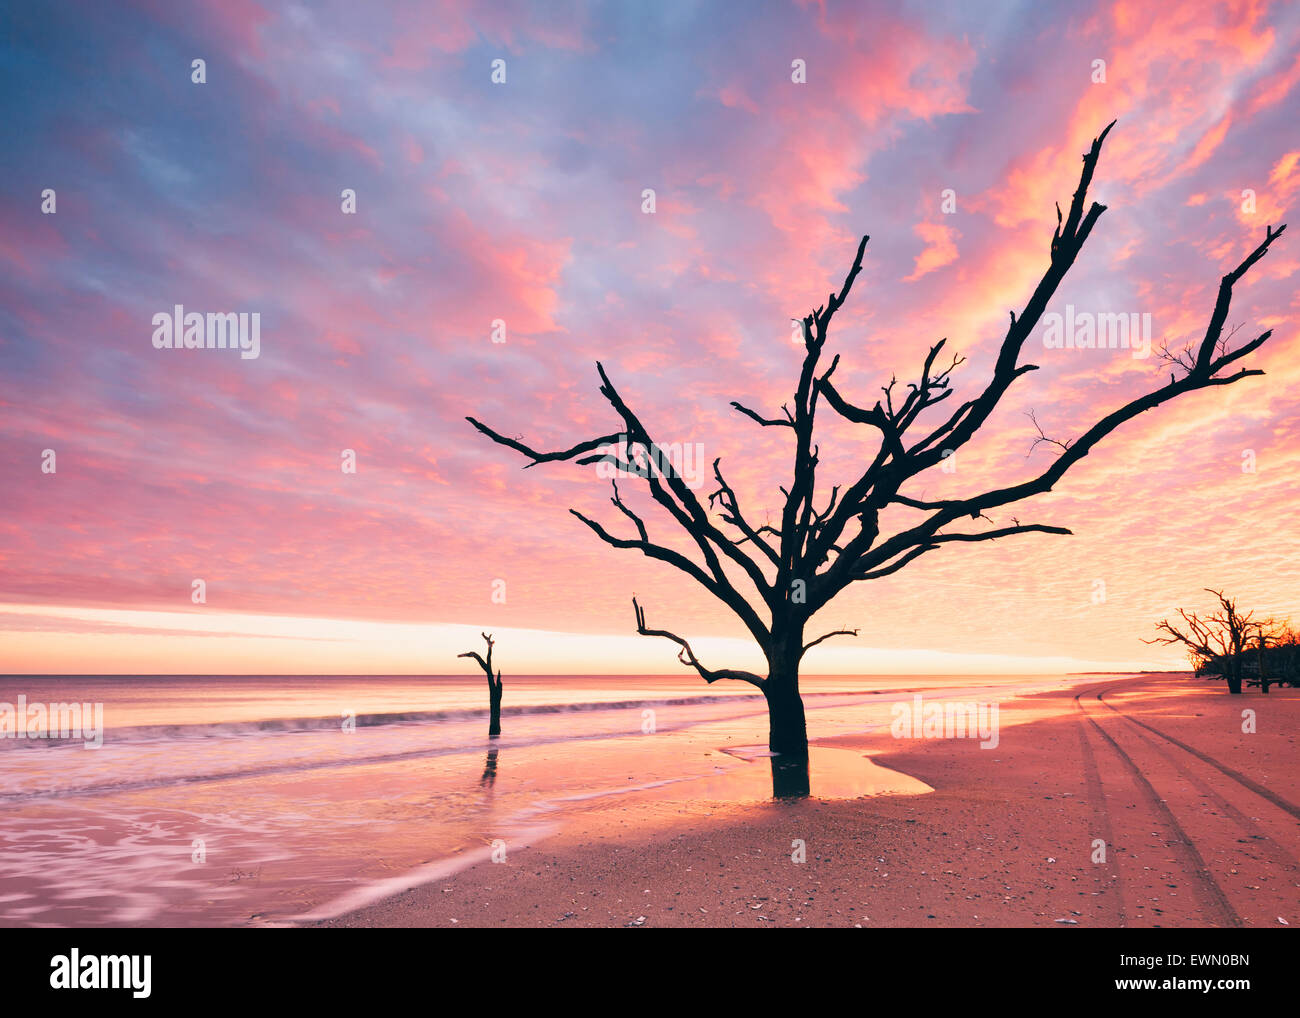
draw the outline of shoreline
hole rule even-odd
[[[507,846],[510,853],[583,824],[582,807],[595,803],[602,810],[648,808],[651,817],[660,800],[716,802],[724,807],[771,801],[770,754],[765,744],[748,745],[713,745],[713,752],[744,762],[710,774],[700,772],[628,787],[607,787],[586,793],[538,801],[496,825],[492,845]],[[841,747],[836,736],[810,740],[810,750],[819,798],[842,799],[889,793],[909,795],[932,793],[931,787],[913,777],[873,763],[872,754],[879,751],[880,729],[889,727],[884,719],[854,733],[864,746]],[[432,860],[398,877],[386,879],[379,885],[362,884],[343,895],[323,902],[304,914],[262,922],[257,925],[299,925],[337,921],[364,907],[358,903],[376,904],[438,879],[450,878],[489,859],[491,851],[480,847],[452,856]],[[889,688],[805,693],[805,704],[810,712],[818,710],[818,699],[881,697],[880,703],[906,704],[909,708],[925,694],[932,702],[948,702],[957,696],[979,693],[1016,697],[1025,693],[979,686]],[[1107,674],[1114,680],[1132,677],[1133,673]],[[553,817],[553,823],[538,825],[539,817]]]
[[[1225,688],[1182,675],[1144,675],[1017,697],[1001,704],[1009,723],[994,750],[965,739],[895,740],[882,752],[879,736],[843,735],[815,741],[815,748],[852,751],[935,790],[829,801],[819,799],[816,768],[811,799],[738,804],[716,799],[621,796],[568,818],[562,829],[535,844],[508,848],[502,862],[480,861],[314,926],[795,926],[1278,926],[1300,922],[1295,909],[1300,877],[1297,801],[1300,787],[1294,761],[1300,690],[1230,697]],[[1261,719],[1255,735],[1240,732],[1242,709],[1253,709]]]
[[[615,688],[615,703],[659,703],[658,708],[589,708],[590,697],[610,692],[608,680],[574,679],[533,688],[532,696],[589,709],[539,711],[513,720],[499,740],[485,739],[482,719],[447,716],[483,699],[479,688],[433,693],[400,680],[321,689],[272,679],[253,688],[181,686],[159,701],[154,683],[123,688],[111,705],[126,726],[183,720],[183,729],[151,727],[156,738],[111,738],[94,754],[61,744],[33,752],[0,752],[0,842],[15,849],[0,854],[0,926],[256,926],[324,919],[463,868],[498,839],[513,853],[542,828],[570,826],[577,815],[624,810],[623,816],[651,820],[664,801],[717,802],[730,808],[769,801],[772,792],[765,705],[754,698],[698,697],[699,682],[656,678],[633,689]],[[1064,686],[1062,676],[980,678],[955,675],[929,680],[848,677],[815,686],[806,703],[813,732],[822,736],[864,734],[879,742],[896,700],[911,702],[919,684],[928,699],[996,700]],[[831,743],[813,748],[818,794],[847,797],[915,781]],[[235,721],[229,715],[290,710],[299,718],[323,716],[332,703],[355,716],[376,707],[388,713],[439,710],[443,720],[350,727]],[[46,700],[75,691],[51,686],[39,691]]]

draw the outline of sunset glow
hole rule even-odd
[[[1035,4],[999,19],[967,3],[855,13],[849,5],[761,5],[734,22],[717,7],[626,5],[538,18],[512,6],[212,3],[183,19],[165,2],[22,14],[0,73],[7,135],[0,207],[0,672],[466,673],[474,667],[454,656],[483,629],[496,632],[516,674],[681,672],[672,647],[634,635],[631,595],[726,666],[758,668],[762,657],[722,607],[664,565],[601,545],[567,508],[619,527],[607,480],[568,463],[531,468],[469,427],[467,414],[551,449],[618,427],[597,394],[596,359],[665,443],[699,443],[702,470],[718,456],[752,519],[778,509],[791,455],[785,436],[734,414],[731,399],[773,414],[789,397],[801,355],[789,325],[838,289],[861,234],[872,235],[862,273],[830,336],[840,388],[868,407],[894,373],[904,386],[938,338],[968,359],[954,372],[955,404],[980,392],[1007,324],[1045,268],[1058,202],[1067,205],[1089,140],[1117,117],[1093,189],[1108,209],[1049,312],[1150,315],[1152,350],[1052,349],[1035,340],[1024,355],[1041,369],[1020,381],[950,473],[932,469],[911,494],[938,499],[1026,479],[1050,460],[1026,413],[1064,440],[1169,374],[1154,347],[1179,348],[1203,335],[1220,276],[1297,209],[1300,9],[1293,5]],[[1144,644],[1158,619],[1223,587],[1266,614],[1295,617],[1300,503],[1300,239],[1289,233],[1238,288],[1227,328],[1275,334],[1248,362],[1267,374],[1176,400],[1121,429],[1023,514],[1074,531],[944,549],[896,575],[852,588],[817,620],[862,634],[808,655],[807,672],[1022,672],[1184,667],[1182,653]],[[179,305],[203,313],[259,313],[261,351],[155,349],[153,318]],[[828,421],[819,482],[829,486],[875,452],[862,430]],[[674,542],[672,523],[642,504],[658,539]],[[190,84],[193,59],[206,60],[206,84]],[[791,83],[791,60],[806,61],[807,83]],[[509,67],[504,88],[489,79],[496,58]],[[57,214],[42,213],[44,190],[57,192]]]

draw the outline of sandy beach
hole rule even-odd
[[[1146,675],[1030,695],[1003,703],[1000,745],[985,750],[976,739],[895,739],[849,734],[816,740],[812,799],[743,803],[651,793],[624,796],[569,816],[562,830],[525,848],[499,844],[501,862],[484,861],[318,925],[331,926],[636,926],[1283,927],[1300,923],[1300,770],[1295,767],[1300,690],[1229,696],[1223,685],[1180,675]],[[818,762],[830,752],[872,753],[872,764],[907,777],[908,792],[829,801],[818,799]],[[1255,711],[1254,733],[1243,732],[1244,710]]]

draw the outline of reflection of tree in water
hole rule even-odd
[[[487,751],[484,771],[480,781],[480,787],[493,788],[496,779],[498,750],[495,747]]]
[[[792,759],[782,754],[774,754],[771,759],[773,794],[777,798],[798,798],[810,796],[810,773],[808,759],[796,757]]]

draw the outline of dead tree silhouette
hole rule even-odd
[[[1237,607],[1237,599],[1228,597],[1223,591],[1203,587],[1219,601],[1219,607],[1214,613],[1204,616],[1178,608],[1182,623],[1174,623],[1168,617],[1157,624],[1156,629],[1164,635],[1143,642],[1163,645],[1182,644],[1190,651],[1199,672],[1202,668],[1219,668],[1223,670],[1230,694],[1242,693],[1244,655],[1253,643],[1256,649],[1262,692],[1269,693],[1269,681],[1265,673],[1264,650],[1269,641],[1276,642],[1282,633],[1282,625],[1273,618],[1255,618],[1255,611],[1243,611]]]
[[[586,467],[604,462],[645,481],[650,495],[694,542],[700,559],[651,541],[645,521],[624,502],[615,483],[611,503],[635,528],[635,536],[619,537],[574,509],[569,510],[609,546],[634,550],[679,569],[726,605],[759,643],[768,664],[766,676],[739,670],[706,668],[682,636],[647,627],[644,608],[634,600],[637,633],[667,638],[679,646],[679,660],[695,669],[706,682],[735,678],[761,689],[769,707],[769,746],[773,752],[802,765],[806,784],[807,732],[799,685],[800,662],[809,649],[832,637],[857,633],[839,629],[806,640],[804,631],[814,616],[852,583],[885,577],[945,545],[988,541],[1028,533],[1069,534],[1068,528],[1018,521],[967,532],[945,529],[963,519],[988,520],[987,512],[1051,490],[1064,473],[1117,427],[1179,395],[1264,373],[1256,368],[1218,374],[1263,345],[1270,331],[1232,350],[1222,334],[1235,283],[1261,258],[1286,227],[1267,228],[1265,240],[1222,279],[1206,332],[1186,365],[1173,365],[1169,383],[1115,409],[1073,441],[1053,443],[1060,451],[1048,469],[1028,480],[958,499],[929,501],[902,493],[903,485],[973,439],[1013,383],[1038,366],[1019,363],[1022,348],[1106,207],[1095,202],[1086,208],[1087,192],[1111,123],[1091,144],[1067,216],[1058,207],[1048,267],[1019,315],[1013,312],[987,387],[910,445],[903,440],[924,412],[951,396],[950,373],[963,359],[956,357],[935,371],[946,339],[930,347],[917,381],[896,401],[892,380],[882,400],[869,407],[851,403],[831,381],[840,356],[818,373],[833,316],[845,302],[860,271],[868,237],[863,237],[842,288],[801,322],[805,350],[791,409],[771,418],[733,401],[732,408],[762,427],[789,433],[795,449],[792,476],[784,487],[780,526],[754,526],[746,519],[715,458],[712,469],[717,486],[706,508],[659,449],[643,421],[622,399],[600,361],[596,363],[601,393],[621,423],[616,429],[558,451],[543,451],[501,434],[472,417],[466,419],[492,441],[520,452],[533,465],[564,460]],[[879,432],[879,450],[856,481],[831,487],[820,510],[814,502],[819,447],[814,443],[814,417],[821,397],[843,418]],[[881,513],[896,505],[922,515],[915,524],[883,535]],[[737,583],[752,586],[756,600],[744,595]],[[625,441],[629,457],[620,456],[620,440]]]
[[[502,695],[502,682],[501,673],[498,668],[494,679],[492,668],[492,658],[494,639],[490,634],[480,633],[487,644],[486,659],[478,653],[473,651],[459,654],[457,658],[471,658],[477,661],[486,674],[488,682],[490,710],[489,737],[494,739],[500,735],[500,710]]]
[[[1281,683],[1281,675],[1269,676],[1269,656],[1267,652],[1270,648],[1277,649],[1283,646],[1288,633],[1288,628],[1286,622],[1273,618],[1256,620],[1252,623],[1250,639],[1254,644],[1256,652],[1257,670],[1262,693],[1267,695],[1273,682]]]

